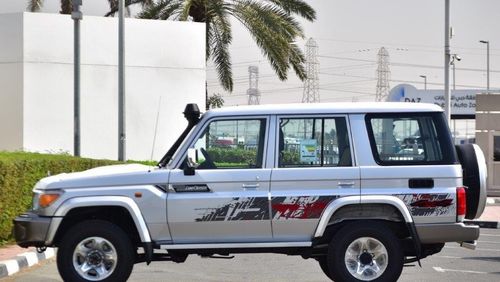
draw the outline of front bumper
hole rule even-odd
[[[434,243],[457,242],[468,242],[473,241],[479,238],[480,232],[479,226],[473,225],[466,225],[463,223],[443,223],[439,224],[416,224],[416,229],[420,239],[421,243],[426,244]]]
[[[46,217],[41,217],[33,213],[24,213],[14,219],[13,235],[18,245],[25,248],[31,246],[40,247],[45,246],[45,241],[46,237],[52,218]]]

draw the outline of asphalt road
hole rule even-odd
[[[240,254],[231,260],[213,259],[206,259],[191,255],[184,264],[169,262],[154,262],[149,266],[143,263],[135,265],[134,270],[129,281],[268,281],[329,281],[322,272],[315,260],[304,260],[300,257],[270,254]],[[415,266],[405,267],[399,281],[475,281],[500,281],[500,229],[482,229],[477,249],[473,251],[462,248],[456,243],[447,244],[441,253],[422,260],[422,268]],[[36,282],[60,281],[54,259],[40,265],[24,271],[0,281]]]

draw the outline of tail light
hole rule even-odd
[[[464,219],[466,212],[466,190],[465,192],[466,187],[457,187],[456,192],[456,197],[457,201],[456,210],[457,222],[462,222]]]

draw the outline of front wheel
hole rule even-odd
[[[64,281],[126,281],[130,275],[135,259],[135,255],[132,243],[129,238],[123,230],[114,224],[100,220],[90,220],[79,223],[66,232],[59,245],[57,256],[57,266],[60,274]]]
[[[397,281],[402,271],[404,261],[404,257],[399,240],[388,227],[383,224],[370,221],[360,221],[347,225],[337,232],[330,242],[327,258],[330,274],[330,278],[335,281]]]

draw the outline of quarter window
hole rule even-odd
[[[198,138],[193,147],[196,149],[196,156],[198,165],[197,169],[209,169],[262,168],[264,141],[266,119],[245,119],[243,120],[221,120],[211,122],[206,128],[202,135]]]
[[[374,157],[379,164],[386,165],[410,164],[447,163],[452,163],[455,158],[454,152],[449,130],[443,118],[442,114],[437,113],[435,114],[424,113],[420,114],[405,114],[371,114],[366,117],[367,126],[370,136],[370,140]]]
[[[347,130],[346,121],[344,117],[332,118],[284,118],[280,119],[279,136],[279,167],[298,167],[351,166],[352,161]]]

